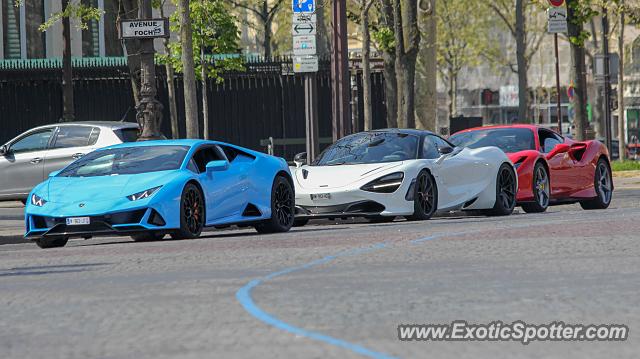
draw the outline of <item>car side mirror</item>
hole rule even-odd
[[[545,158],[550,159],[554,157],[559,154],[568,152],[571,148],[571,146],[567,144],[563,143],[559,143],[561,144],[557,144],[547,155]]]
[[[294,156],[294,162],[296,166],[296,167],[300,167],[305,164],[307,163],[307,154],[306,152],[302,152],[297,154]]]
[[[225,160],[214,160],[216,161],[211,161],[207,163],[206,167],[206,171],[209,172],[217,172],[226,171],[229,167],[229,162]]]
[[[0,146],[0,155],[3,156],[7,155],[10,152],[8,146],[6,145],[2,145],[4,146]]]
[[[49,178],[57,176],[61,171],[62,170],[58,170],[56,171],[50,172],[48,176]]]
[[[444,155],[452,153],[454,149],[452,147],[446,146],[439,146],[438,148],[438,152],[442,155]]]

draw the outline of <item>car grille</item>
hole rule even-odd
[[[374,201],[362,201],[358,202],[329,206],[296,206],[297,214],[308,215],[346,214],[376,214],[385,210],[384,205]]]
[[[90,216],[91,227],[95,223],[102,223],[108,226],[112,225],[133,224],[140,223],[147,210],[145,209],[140,209],[138,210],[122,212],[100,216]],[[35,229],[47,229],[62,225],[66,227],[66,218],[62,218],[39,216],[32,216],[32,218]],[[81,227],[88,227],[86,226],[73,226],[74,230],[85,230]]]

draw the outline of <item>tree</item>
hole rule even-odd
[[[172,138],[176,139],[180,138],[177,108],[175,89],[175,69],[172,61],[165,61],[165,66],[169,105],[170,115],[170,121],[172,134]],[[171,52],[169,45],[170,41],[169,38],[162,38],[165,56],[170,56]],[[167,0],[163,0],[159,7],[161,19],[165,17],[164,10],[164,5]]]
[[[483,55],[494,63],[508,66],[518,77],[518,94],[519,98],[518,117],[521,122],[530,120],[529,113],[528,72],[531,60],[540,47],[545,34],[544,23],[541,19],[541,6],[534,1],[518,0],[494,0],[487,5],[498,17],[516,42],[516,63],[504,56],[505,52],[499,46],[489,47]],[[528,24],[533,25],[528,28]]]
[[[463,68],[480,64],[480,54],[486,50],[488,33],[490,26],[486,9],[479,0],[437,0],[437,6],[438,10],[436,14],[437,20],[437,51],[438,69],[447,86],[449,97],[449,117],[457,116],[457,91],[458,75]],[[469,17],[468,14],[475,14]]]
[[[199,138],[199,132],[197,108],[197,98],[195,72],[195,66],[193,46],[193,34],[190,16],[190,0],[178,0],[178,11],[180,41],[182,48],[181,54],[184,90],[185,111],[186,123],[186,138]]]
[[[395,65],[396,60],[395,43],[395,38],[393,28],[395,22],[393,9],[392,0],[381,0],[375,4],[377,8],[377,26],[372,33],[372,38],[376,46],[381,53],[384,63],[384,67],[383,71],[385,80],[385,100],[387,112],[387,127],[392,128],[398,127],[397,114],[398,116],[397,83]]]
[[[370,40],[369,17],[369,11],[373,4],[374,0],[353,0],[356,6],[358,6],[360,11],[360,30],[362,34],[362,64],[363,102],[364,131],[372,130],[372,110],[371,77],[370,54],[371,41]]]
[[[263,54],[265,58],[270,58],[272,55],[272,43],[273,31],[272,26],[274,18],[285,2],[284,0],[230,0],[230,3],[235,6],[246,10],[259,20],[260,24],[256,26],[253,22],[249,22],[249,25],[253,26],[258,32],[262,32],[263,36],[262,47],[263,45]]]
[[[84,5],[78,0],[62,0],[62,11],[52,14],[51,17],[39,26],[39,30],[43,32],[48,30],[51,26],[58,22],[62,22],[63,36],[63,78],[62,82],[63,92],[63,112],[62,121],[72,121],[75,119],[72,66],[71,49],[71,30],[70,19],[72,18],[78,21],[79,28],[84,29],[88,29],[87,23],[92,20],[99,20],[103,13],[102,10],[89,6]],[[15,7],[23,6],[23,0],[16,0]]]
[[[436,132],[441,126],[437,122],[437,80],[438,76],[437,55],[437,43],[438,39],[437,28],[437,20],[436,16],[439,6],[436,5],[436,0],[426,0],[421,2],[423,16],[419,18],[419,28],[422,35],[416,68],[417,73],[416,88],[416,127],[422,129],[428,129]]]

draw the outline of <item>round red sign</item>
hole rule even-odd
[[[557,7],[563,6],[564,4],[564,0],[549,0],[549,2],[552,6]]]

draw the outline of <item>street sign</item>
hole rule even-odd
[[[306,23],[312,23],[315,25],[317,22],[317,18],[315,13],[294,13],[292,18],[292,22],[293,24]]]
[[[547,12],[548,14],[548,33],[564,33],[568,32],[567,23],[567,11],[565,7],[550,7]]]
[[[293,23],[292,26],[292,33],[294,36],[299,35],[315,35],[316,33],[316,28],[315,23],[308,22],[306,23]]]
[[[294,13],[311,13],[315,12],[315,0],[292,0],[292,9]]]
[[[120,23],[120,39],[130,39],[170,37],[169,22],[167,18],[161,19],[128,20],[122,20]]]
[[[549,0],[549,4],[554,7],[559,7],[563,6],[565,1],[563,0]]]
[[[314,55],[312,56],[294,56],[293,61],[293,69],[295,73],[316,72],[318,71],[318,57]]]
[[[305,35],[301,36],[293,36],[293,53],[295,56],[304,55],[316,55],[316,39],[315,35]]]

